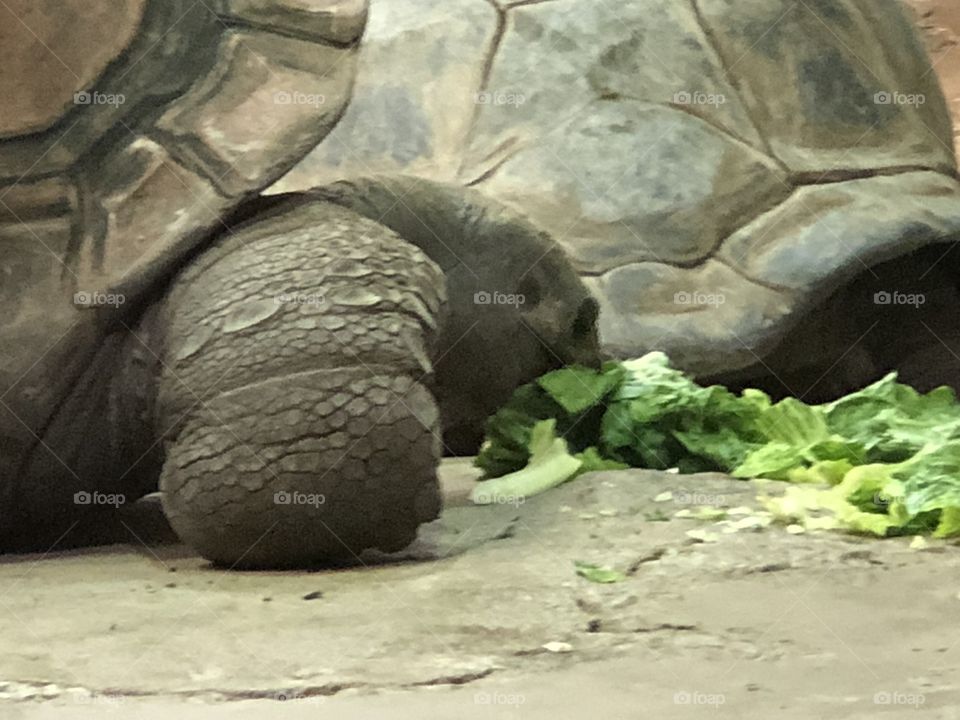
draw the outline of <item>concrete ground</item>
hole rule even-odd
[[[119,546],[47,557],[7,557],[0,564],[0,717],[20,720],[47,718],[361,718],[693,718],[697,717],[872,718],[960,718],[960,545],[933,541],[922,551],[903,539],[879,541],[832,534],[794,535],[779,527],[754,528],[673,517],[701,506],[756,507],[757,485],[713,475],[686,477],[640,470],[592,474],[518,506],[468,507],[463,502],[473,471],[457,460],[443,467],[448,507],[441,520],[425,528],[417,545],[397,557],[367,559],[363,566],[311,573],[225,573],[178,547]],[[575,574],[575,560],[611,567],[626,574],[622,583],[595,584]]]

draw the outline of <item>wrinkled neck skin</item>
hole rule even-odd
[[[4,500],[0,550],[44,550],[59,540],[58,548],[97,542],[103,521],[84,521],[115,510],[116,506],[94,501],[86,503],[76,493],[111,495],[128,504],[157,488],[162,448],[154,443],[155,433],[153,417],[160,352],[154,309],[150,307],[135,325],[121,321],[105,335],[80,375],[57,406],[46,427],[31,429],[39,438],[20,461]]]

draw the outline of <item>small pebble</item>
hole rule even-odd
[[[542,645],[542,648],[552,653],[567,653],[572,652],[573,648],[571,644],[565,642],[553,641]]]
[[[302,600],[312,600],[321,599],[324,595],[324,591],[314,591],[303,596]]]

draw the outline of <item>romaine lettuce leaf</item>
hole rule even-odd
[[[569,454],[566,442],[555,435],[555,421],[551,419],[538,422],[531,431],[529,464],[521,470],[494,479],[481,482],[476,485],[471,494],[471,500],[476,504],[495,504],[524,503],[526,499],[565,482],[575,476],[583,463]]]
[[[778,514],[813,527],[836,527],[878,535],[932,532],[939,537],[960,536],[960,406],[953,391],[944,387],[924,395],[896,381],[895,373],[831,403],[812,407],[792,397],[775,404],[760,390],[746,390],[737,396],[721,386],[703,387],[670,365],[664,353],[651,353],[641,358],[594,369],[573,367],[555,371],[519,389],[505,407],[488,420],[486,441],[476,462],[489,478],[543,467],[545,460],[565,457],[563,472],[578,464],[572,474],[630,466],[665,470],[674,467],[685,473],[716,470],[742,478],[771,478],[796,484],[784,498],[767,500]],[[540,470],[531,486],[549,485]],[[553,421],[547,433],[543,420]]]

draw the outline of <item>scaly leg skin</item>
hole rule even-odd
[[[165,462],[160,482],[165,511],[179,536],[214,563],[241,568],[300,567],[353,559],[366,547],[395,552],[413,541],[418,525],[439,515],[440,501],[436,470],[441,450],[437,404],[421,380],[431,372],[430,357],[445,293],[442,273],[425,255],[382,226],[324,201],[287,202],[222,238],[175,279],[161,307],[160,321],[165,337],[157,420],[165,443]]]

